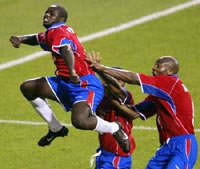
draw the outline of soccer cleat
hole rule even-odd
[[[56,132],[52,132],[50,129],[47,134],[47,135],[44,136],[39,140],[38,145],[43,147],[50,144],[56,137],[63,137],[68,135],[68,127],[67,129],[64,125],[63,127],[60,131]]]
[[[119,126],[119,130],[114,133],[113,134],[114,137],[124,152],[127,153],[130,151],[130,143],[129,139],[127,135],[122,128],[122,127],[121,123],[120,123],[116,121],[116,122]]]

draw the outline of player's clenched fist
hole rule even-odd
[[[12,44],[15,48],[19,48],[21,41],[22,43],[22,38],[21,38],[17,36],[11,36],[10,39],[9,39]]]

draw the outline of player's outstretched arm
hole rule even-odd
[[[122,100],[124,100],[126,97],[126,93],[123,87],[119,85],[119,84],[116,79],[115,79],[109,75],[104,73],[101,71],[96,71],[96,72],[106,83],[106,87],[110,90],[108,91],[112,91],[112,93]],[[95,62],[100,64],[102,58],[101,57],[99,52],[93,51],[91,53],[89,52],[84,53],[86,54],[86,59],[91,65],[95,63]]]
[[[123,101],[126,99],[126,92],[124,88],[125,87],[120,86],[116,79],[115,79],[109,75],[102,72],[97,72],[99,75],[106,83],[108,90],[118,98]]]
[[[100,72],[102,72],[110,75],[111,76],[115,77],[115,78],[123,81],[130,84],[140,85],[140,82],[138,77],[136,73],[134,72],[133,72],[126,70],[122,69],[118,69],[102,65],[96,62],[95,61],[92,65],[93,70],[99,73]]]
[[[32,34],[30,35],[16,36],[11,36],[9,40],[11,43],[15,48],[19,48],[21,43],[34,46],[37,45],[38,45],[38,43],[37,39],[36,34]]]

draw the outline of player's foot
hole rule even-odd
[[[38,145],[43,147],[50,144],[56,137],[63,137],[68,135],[68,127],[67,129],[64,125],[63,127],[60,131],[56,132],[52,132],[50,129],[47,134],[47,135],[44,136],[39,140]]]
[[[113,135],[120,146],[125,153],[128,153],[130,150],[130,142],[127,135],[122,128],[122,127],[121,123],[120,123],[116,121],[116,122],[119,126],[119,130],[114,133],[113,134]]]

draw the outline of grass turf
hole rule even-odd
[[[193,97],[195,108],[195,129],[200,128],[200,124],[196,122],[200,120],[199,110],[200,112],[199,99],[199,64],[199,40],[197,36],[200,32],[198,19],[200,6],[196,6],[162,18],[137,26],[133,28],[98,39],[91,42],[83,43],[87,50],[90,51],[94,49],[100,51],[103,58],[102,63],[111,66],[115,65],[123,67],[127,69],[149,74],[156,58],[162,55],[173,55],[180,61],[180,76],[190,90]],[[1,157],[0,168],[11,169],[17,168],[32,169],[44,168],[73,169],[81,168],[85,169],[89,168],[89,158],[95,151],[98,145],[97,137],[97,133],[89,131],[81,131],[70,127],[69,137],[56,139],[50,147],[41,148],[37,146],[37,142],[42,135],[47,132],[46,126],[35,126],[16,124],[6,124],[0,123],[1,130],[0,159]],[[131,1],[130,4],[124,3],[119,7],[121,1],[105,1],[103,5],[97,1],[84,1],[83,6],[73,6],[69,1],[65,1],[69,6],[69,10],[77,12],[71,13],[72,17],[69,21],[75,28],[80,36],[86,35],[129,20],[163,9],[176,4],[184,2],[179,0],[161,2],[157,0],[148,4],[149,1]],[[39,76],[52,75],[54,70],[50,56],[47,56],[33,61],[4,70],[0,72],[1,91],[0,95],[1,99],[0,104],[0,119],[41,121],[40,117],[34,112],[19,91],[19,87],[20,83],[27,79]],[[3,12],[5,20],[0,21],[4,27],[0,31],[2,38],[0,42],[3,49],[0,63],[40,50],[38,47],[29,47],[24,45],[19,49],[12,48],[8,42],[8,39],[11,34],[20,34],[36,32],[42,30],[41,23],[41,19],[43,12],[51,1],[41,1],[41,5],[38,9],[31,1],[20,1],[20,3],[9,1],[1,1],[0,11]],[[157,131],[134,130],[133,134],[136,140],[137,148],[133,155],[133,169],[143,169],[151,156],[153,156],[159,145]],[[59,119],[65,123],[70,123],[70,113],[65,113],[57,103],[50,102]],[[127,85],[135,97],[136,102],[145,97],[141,92],[139,87]],[[150,126],[155,127],[155,119],[153,118],[145,122],[138,119],[133,122],[137,126]],[[8,7],[12,12],[17,8],[23,9],[28,8],[31,12],[21,10],[16,17],[16,13],[5,13]],[[198,159],[195,169],[200,168],[200,163]],[[196,132],[198,140],[200,142],[200,133]],[[73,2],[77,5],[81,2],[76,0]],[[111,12],[106,15],[105,10],[109,12],[109,8]],[[10,19],[14,22],[9,26]],[[64,4],[64,0],[59,2]],[[99,14],[103,11],[102,15]],[[134,13],[132,11],[133,7]]]

